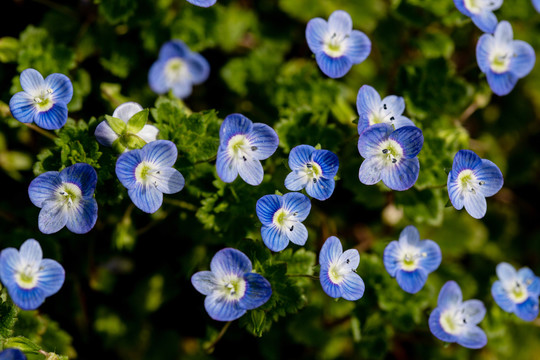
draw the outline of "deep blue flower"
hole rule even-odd
[[[356,249],[350,249],[344,252],[340,241],[336,236],[331,236],[324,243],[319,254],[320,272],[320,283],[325,293],[331,297],[336,298],[342,297],[347,300],[354,301],[358,300],[363,296],[365,289],[365,285],[363,279],[355,272],[360,262],[360,255]]]
[[[401,233],[398,241],[391,241],[384,250],[383,261],[386,269],[390,276],[395,277],[400,287],[405,291],[413,294],[421,290],[425,284],[429,273],[433,272],[439,267],[442,258],[440,248],[433,240],[420,240],[420,236],[418,230],[413,226],[409,224]]]
[[[406,126],[415,126],[411,120],[402,115],[405,108],[405,103],[403,98],[398,96],[392,95],[388,96],[381,100],[380,96],[374,88],[368,85],[363,85],[360,89],[357,96],[357,110],[359,115],[358,132],[360,134],[369,126],[379,123],[387,123],[392,125],[396,129]]]
[[[173,194],[181,191],[184,186],[185,182],[184,178],[180,172],[172,167],[177,159],[178,154],[176,146],[173,142],[166,140],[157,140],[147,144],[141,149],[136,149],[122,154],[118,159],[116,165],[116,173],[119,180],[128,190],[128,194],[135,205],[144,212],[152,213],[156,212],[161,206],[163,201],[163,193],[168,194]]]
[[[458,211],[464,207],[469,214],[473,217],[479,219],[485,215],[487,208],[486,197],[492,196],[498,192],[503,186],[503,177],[501,172],[497,166],[492,162],[481,158],[473,152],[469,150],[461,150],[455,155],[451,171],[448,175],[447,186],[450,200],[452,204]]]
[[[518,79],[524,77],[533,69],[535,62],[535,54],[534,50],[528,43],[518,40],[513,40],[513,31],[511,25],[506,21],[501,21],[497,26],[493,35],[489,34],[485,34],[480,37],[476,49],[477,62],[482,72],[486,74],[488,83],[494,93],[500,96],[508,94],[514,87]]]
[[[496,270],[499,279],[493,283],[491,291],[493,297],[496,303],[505,311],[510,313],[514,313],[520,318],[526,321],[532,321],[538,316],[539,310],[540,278],[535,276],[531,269],[525,267],[517,271],[508,263],[503,262],[497,265]]]
[[[73,233],[81,234],[86,233],[92,229],[96,222],[98,208],[97,203],[93,195],[97,181],[97,175],[93,167],[85,163],[78,163],[64,169],[60,172],[51,171],[41,174],[30,183],[28,191],[31,202],[41,209],[38,220],[38,225],[41,232],[48,234],[57,232],[65,226]]]
[[[230,321],[238,319],[249,310],[254,309],[264,304],[270,297],[272,293],[271,285],[262,275],[252,272],[252,263],[246,255],[238,250],[231,248],[226,248],[217,252],[212,259],[210,266],[211,271],[203,271],[195,273],[192,277],[191,281],[196,290],[205,295],[205,308],[212,319],[220,321]]]
[[[285,249],[290,241],[301,246],[305,244],[308,237],[308,233],[306,227],[301,223],[308,217],[311,207],[311,203],[308,197],[300,193],[288,193],[282,196],[280,195],[265,195],[257,201],[256,208],[256,212],[262,224],[261,232],[263,241],[269,249],[276,252]]]
[[[10,296],[15,304],[23,310],[33,310],[37,308],[44,302],[45,298],[50,296],[59,291],[63,284],[65,279],[65,273],[63,268],[57,261],[50,259],[43,259],[42,249],[37,241],[33,239],[28,239],[21,246],[19,251],[14,248],[5,248],[0,254],[0,279],[8,291]]]
[[[0,360],[25,360],[27,359],[23,352],[18,349],[12,348],[8,349],[3,350],[5,351],[0,352]]]
[[[11,112],[14,118],[23,123],[28,123],[35,122],[37,126],[47,130],[59,129],[66,123],[68,115],[67,104],[71,101],[73,93],[73,88],[71,82],[67,76],[57,73],[53,73],[44,80],[42,76],[37,70],[29,68],[23,71],[20,76],[20,82],[24,91],[16,93],[11,99],[9,104]]]
[[[429,320],[429,327],[431,331],[438,339],[449,343],[456,342],[461,345],[468,348],[477,349],[484,347],[487,343],[487,337],[483,330],[476,325],[484,318],[486,311],[484,305],[481,301],[473,299],[462,302],[462,293],[458,284],[454,281],[448,281],[441,289],[438,298],[438,305],[430,315]]]
[[[359,178],[362,183],[368,185],[372,185],[382,180],[385,185],[391,189],[401,191],[409,189],[414,185],[418,178],[420,166],[417,156],[421,149],[424,141],[422,132],[419,128],[411,126],[407,126],[394,130],[392,125],[385,123],[371,125],[361,134],[358,144],[358,149],[361,155],[365,159],[362,164],[359,171]]]
[[[197,6],[204,7],[209,7],[213,5],[218,1],[216,0],[186,0],[190,3]]]
[[[288,165],[292,171],[285,179],[285,187],[289,190],[294,191],[298,191],[305,188],[307,193],[312,197],[319,200],[327,200],[332,194],[335,187],[335,182],[334,178],[337,173],[339,166],[339,162],[338,158],[333,152],[326,150],[318,150],[309,145],[299,145],[292,149],[289,155]]]
[[[172,89],[173,95],[179,98],[185,98],[191,94],[193,84],[197,85],[205,81],[209,77],[210,68],[206,59],[197,53],[191,52],[187,46],[180,40],[173,40],[166,43],[161,47],[158,60],[151,66],[148,77],[149,84],[152,90],[158,94],[163,94]]]
[[[224,119],[220,129],[220,145],[218,151],[216,165],[217,172],[220,178],[225,182],[229,183],[235,180],[238,175],[250,185],[259,185],[262,181],[264,173],[260,160],[266,159],[272,155],[278,147],[279,139],[276,133],[272,128],[265,124],[259,123],[252,123],[251,120],[240,114],[231,114]]]
[[[492,13],[503,5],[503,0],[454,0],[455,5],[461,13],[471,18],[471,19],[479,29],[486,33],[493,33],[498,23],[496,16]]]
[[[350,16],[347,12],[340,10],[336,10],[330,15],[328,22],[320,18],[315,18],[310,20],[307,25],[306,32],[306,37],[309,48],[315,55],[317,63],[323,73],[332,78],[339,78],[343,76],[351,69],[352,65],[361,63],[367,58],[371,50],[371,43],[369,39],[363,32],[356,30],[352,30],[352,20]]]

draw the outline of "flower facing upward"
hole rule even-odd
[[[28,123],[35,122],[37,126],[48,130],[59,129],[66,123],[68,115],[67,104],[71,101],[73,93],[73,88],[71,82],[68,77],[62,74],[56,73],[49,75],[45,80],[37,70],[31,68],[24,70],[21,74],[20,79],[21,85],[24,91],[16,93],[11,99],[9,104],[10,110],[14,118],[23,123]]]
[[[497,265],[496,270],[499,279],[493,283],[491,291],[493,297],[496,303],[505,311],[510,313],[514,313],[523,320],[528,321],[532,321],[538,316],[539,310],[540,280],[530,269],[525,267],[517,271],[508,263],[503,262]]]
[[[428,274],[436,270],[439,266],[441,262],[441,252],[439,246],[431,240],[420,240],[420,236],[418,230],[413,226],[409,224],[401,233],[398,241],[393,241],[384,249],[383,261],[386,269],[390,276],[395,277],[400,287],[405,291],[413,294],[421,290],[426,282]]]
[[[513,31],[511,25],[506,21],[501,21],[497,26],[493,35],[489,34],[482,35],[479,39],[476,48],[476,52],[477,62],[482,72],[486,74],[487,80],[490,87],[494,93],[500,96],[510,93],[519,78],[525,77],[533,68],[535,63],[535,54],[534,50],[528,43],[518,40],[513,40]]]
[[[320,282],[323,289],[330,297],[337,298],[341,297],[347,300],[355,301],[361,298],[364,294],[365,286],[361,277],[355,272],[360,262],[360,255],[356,249],[350,249],[344,252],[340,241],[336,236],[331,236],[325,242],[319,254],[320,272]]]
[[[36,309],[44,302],[45,298],[54,294],[59,291],[64,282],[65,274],[63,267],[57,262],[51,259],[43,259],[42,249],[37,241],[33,239],[28,239],[21,246],[19,251],[14,248],[5,248],[0,254],[0,279],[2,283],[8,290],[10,296],[15,304],[23,310],[32,310]]]
[[[256,210],[257,215],[263,225],[261,231],[263,241],[269,249],[276,252],[285,249],[290,241],[301,246],[305,244],[308,237],[308,233],[306,227],[301,223],[308,217],[311,207],[311,203],[308,197],[300,193],[288,193],[282,196],[278,195],[265,195],[257,201]]]
[[[186,0],[190,3],[197,6],[204,7],[209,7],[213,5],[218,1],[216,0]]]
[[[30,183],[28,191],[31,202],[41,209],[38,220],[38,224],[40,231],[46,234],[55,233],[65,226],[71,231],[78,234],[86,233],[92,229],[96,222],[98,208],[96,200],[93,196],[97,181],[97,175],[93,167],[85,163],[78,163],[64,169],[60,172],[52,171],[41,174]]]
[[[371,50],[371,43],[368,37],[362,32],[352,29],[352,20],[350,16],[347,12],[340,10],[336,10],[330,15],[328,22],[320,18],[315,18],[310,20],[307,25],[306,32],[306,38],[309,48],[315,55],[317,63],[323,73],[332,78],[339,78],[343,76],[351,69],[352,65],[361,63],[366,59]]]
[[[204,304],[206,310],[212,319],[220,321],[230,321],[238,319],[249,310],[254,309],[264,304],[270,297],[272,293],[271,285],[262,275],[252,272],[252,263],[246,255],[238,250],[231,248],[226,248],[217,252],[212,259],[210,266],[211,271],[203,271],[195,273],[192,277],[191,281],[196,290],[206,296]]]
[[[503,5],[503,0],[454,0],[454,4],[461,13],[469,17],[479,29],[486,33],[493,33],[498,23],[496,16],[492,13]]]

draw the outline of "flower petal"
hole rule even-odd
[[[306,164],[312,160],[312,156],[316,149],[309,145],[300,145],[295,147],[290,151],[288,161],[289,166],[291,170],[296,170],[303,169]]]
[[[343,56],[335,58],[328,55],[324,52],[317,52],[316,55],[316,60],[319,67],[324,74],[331,78],[338,78],[342,77],[352,68],[352,63],[348,56]]]
[[[440,248],[438,244],[431,240],[422,240],[420,244],[421,257],[418,262],[421,267],[429,273],[433,272],[439,267],[442,260],[442,254]]]
[[[285,234],[288,239],[289,240],[295,244],[301,246],[305,245],[306,242],[308,238],[308,232],[306,228],[302,223],[298,222],[295,223],[295,224],[291,226],[292,227],[287,230],[285,230]]]
[[[454,3],[457,9],[463,14],[469,17],[471,17],[472,14],[466,6],[465,4],[465,0],[454,0]]]
[[[346,40],[345,44],[346,48],[345,54],[350,60],[352,64],[358,64],[364,61],[369,55],[371,51],[371,42],[367,35],[362,32],[357,30],[353,30],[350,35]]]
[[[209,7],[213,5],[218,1],[216,0],[186,0],[190,3],[197,6],[204,7]]]
[[[337,264],[340,268],[349,270],[352,272],[356,270],[359,265],[360,260],[360,256],[359,253],[357,249],[348,249],[341,254],[337,261]]]
[[[245,254],[238,250],[233,248],[224,248],[216,253],[212,259],[210,265],[210,269],[218,279],[225,276],[236,275],[239,277],[243,277],[247,273],[251,272],[252,268],[252,264],[248,257]]]
[[[235,113],[227,116],[222,123],[220,129],[220,137],[221,145],[226,149],[230,139],[234,136],[240,134],[246,135],[252,131],[253,125],[252,121],[243,115],[241,114]]]
[[[210,72],[210,67],[208,61],[201,55],[197,53],[191,53],[186,57],[185,61],[188,67],[191,79],[192,82],[197,85],[207,80],[209,76]]]
[[[34,310],[38,308],[44,301],[45,297],[41,289],[37,287],[30,289],[24,289],[17,286],[12,287],[8,289],[9,294],[15,304],[16,305],[23,310]]]
[[[148,75],[148,82],[150,87],[155,93],[159,94],[163,94],[167,92],[169,88],[167,84],[168,84],[166,76],[165,69],[168,60],[158,60],[154,62],[150,68]]]
[[[477,326],[466,326],[461,334],[456,336],[456,342],[462,346],[473,349],[478,349],[484,347],[487,343],[487,337],[485,333],[482,329]]]
[[[307,43],[311,51],[315,54],[323,50],[323,46],[325,37],[328,32],[328,23],[321,18],[313,18],[308,22],[305,33]]]
[[[64,282],[65,278],[65,273],[64,269],[57,261],[50,259],[45,259],[41,261],[38,279],[36,286],[42,290],[44,296],[50,296],[58,292],[61,288]]]
[[[399,129],[406,126],[412,126],[414,127],[415,125],[410,119],[404,116],[396,116],[394,120],[391,122],[395,129]]]
[[[292,192],[284,195],[282,197],[283,208],[287,211],[293,214],[292,219],[296,221],[304,221],[310,213],[311,207],[311,202],[308,197],[301,193]]]
[[[166,168],[160,168],[158,172],[154,173],[153,176],[155,180],[154,184],[159,191],[166,194],[173,194],[178,192],[182,190],[185,184],[185,180],[182,174],[177,170],[173,168],[168,167]]]
[[[112,117],[118,118],[122,120],[127,124],[128,121],[137,113],[143,110],[143,107],[139,104],[135,102],[127,102],[118,106],[114,111],[112,115]]]
[[[282,206],[282,197],[278,195],[273,194],[271,195],[266,195],[262,197],[257,201],[256,206],[256,212],[259,219],[263,225],[273,225],[273,219],[274,215]]]
[[[8,287],[17,286],[15,276],[15,274],[21,265],[21,258],[20,254],[18,250],[14,248],[6,248],[1,251],[0,256],[0,280],[4,286]]]
[[[509,22],[507,21],[500,21],[497,26],[495,31],[494,34],[495,45],[498,47],[503,46],[505,46],[511,43],[513,39],[513,31],[511,26]]]
[[[54,171],[50,171],[42,174],[35,178],[30,184],[28,190],[29,197],[32,203],[36,206],[41,208],[44,201],[54,198],[56,189],[62,184],[60,179],[59,172]]]
[[[174,96],[180,99],[184,99],[188,97],[192,92],[192,84],[190,80],[186,78],[187,79],[182,79],[172,85],[172,89],[173,93]]]
[[[540,292],[540,278],[534,275],[531,269],[527,268],[528,267],[524,267],[517,271],[517,277],[522,283],[527,285],[527,290],[530,296],[537,296]]]
[[[156,140],[144,146],[142,150],[142,159],[152,163],[161,168],[172,167],[175,163],[177,159],[178,155],[178,151],[176,145],[172,141],[166,140]]]
[[[493,12],[489,10],[484,10],[477,14],[472,14],[471,19],[476,26],[485,33],[489,33],[490,34],[494,32],[498,23],[497,18]]]
[[[399,285],[404,291],[409,293],[414,294],[421,290],[425,284],[427,280],[427,272],[422,268],[417,268],[416,270],[410,271],[406,271],[401,269],[396,272],[396,279]]]
[[[156,140],[159,132],[159,130],[156,126],[147,124],[143,126],[143,127],[136,135],[143,139],[146,143],[148,143]]]
[[[358,149],[361,156],[367,159],[376,155],[380,155],[380,143],[388,139],[390,135],[395,130],[391,125],[384,123],[378,123],[380,124],[375,124],[367,128],[361,135],[358,142]]]
[[[77,206],[72,206],[67,214],[67,221],[66,225],[68,229],[74,233],[79,234],[83,234],[89,232],[94,226],[97,220],[98,207],[95,198],[89,198],[87,199],[82,199]]]
[[[64,126],[67,121],[68,113],[67,106],[63,103],[54,103],[50,109],[46,111],[37,111],[34,117],[35,124],[44,129],[51,130],[59,129]]]
[[[330,33],[335,33],[345,35],[350,34],[352,30],[352,19],[350,15],[346,12],[342,10],[336,10],[329,16],[328,23],[328,29]]]
[[[338,238],[334,236],[330,236],[325,242],[322,247],[319,254],[319,265],[329,267],[333,263],[337,261],[343,252],[342,244]]]
[[[34,239],[27,239],[21,246],[19,251],[21,262],[28,264],[38,264],[42,261],[43,257],[42,249],[39,243]]]
[[[487,209],[487,205],[486,200],[484,196],[478,193],[469,193],[471,192],[465,194],[463,202],[465,208],[468,213],[474,218],[479,219],[483,217],[486,213]]]
[[[378,183],[382,178],[382,173],[386,165],[383,158],[380,156],[373,156],[368,158],[363,161],[359,170],[359,178],[360,182],[366,185],[372,185]]]
[[[269,126],[265,124],[259,123],[255,123],[247,137],[251,145],[251,155],[258,160],[262,160],[266,159],[272,155],[276,150],[278,146],[279,142],[279,138],[274,129]]]
[[[67,105],[71,100],[73,95],[73,88],[71,80],[67,76],[63,74],[57,73],[53,73],[45,78],[45,87],[52,90],[52,99],[56,102],[62,102]]]
[[[77,163],[73,165],[66,168],[60,172],[59,177],[62,182],[67,182],[72,183],[76,185],[80,188],[83,197],[92,196],[94,192],[97,182],[97,174],[94,168],[88,164],[84,163]]]
[[[411,188],[416,182],[418,178],[420,169],[419,161],[417,157],[409,159],[402,159],[396,164],[391,164],[394,166],[388,167],[384,167],[381,174],[381,178],[384,184],[391,189],[401,191]]]
[[[54,199],[52,200],[47,200],[42,203],[42,208],[39,214],[38,219],[38,226],[40,231],[45,234],[49,234],[56,233],[66,225],[67,221],[67,213],[64,208],[64,204]]]
[[[504,262],[502,262],[497,265],[496,270],[497,275],[500,280],[501,280],[503,287],[513,287],[514,284],[518,278],[517,273],[514,267],[508,263]]]
[[[326,150],[315,150],[312,156],[312,161],[316,163],[321,167],[322,173],[322,177],[329,179],[333,179],[337,173],[339,166],[339,161],[337,155],[330,151]]]
[[[460,288],[458,284],[454,281],[449,281],[444,284],[439,293],[438,298],[438,307],[443,311],[451,307],[457,306],[457,305],[461,304],[462,300],[462,293]]]
[[[185,43],[180,40],[171,40],[162,45],[159,54],[159,60],[166,60],[175,57],[185,58],[188,54],[190,52],[189,48],[185,44]]]
[[[249,310],[259,307],[268,301],[272,294],[271,284],[261,275],[256,273],[248,273],[244,275],[244,279],[246,282],[246,288],[244,296],[239,300],[239,306],[244,309]]]
[[[459,150],[454,157],[452,168],[452,173],[457,177],[462,170],[469,169],[475,169],[481,165],[481,158],[472,151],[468,150]]]
[[[131,189],[135,187],[137,182],[135,174],[135,170],[138,165],[142,162],[142,150],[136,149],[120,155],[116,163],[115,171],[118,178],[122,185],[128,189]]]
[[[341,284],[342,296],[345,300],[354,301],[358,300],[363,296],[365,289],[365,285],[363,280],[358,274],[354,272],[350,272],[345,275],[343,283]]]
[[[369,116],[373,112],[378,111],[380,106],[381,100],[380,96],[374,88],[369,85],[363,85],[359,90],[356,101],[357,111],[360,116],[364,115]],[[359,134],[361,133],[359,130]]]
[[[387,271],[391,277],[395,277],[397,272],[401,267],[401,262],[400,258],[401,252],[398,241],[391,241],[385,248],[383,256],[383,262],[385,267]]]
[[[119,135],[114,132],[107,122],[108,121],[102,121],[96,128],[94,134],[96,138],[97,141],[102,145],[106,146],[111,147],[115,140],[116,141],[119,137]]]
[[[298,191],[304,188],[305,188],[309,181],[309,178],[306,173],[302,171],[295,170],[290,173],[287,176],[284,183],[286,188],[289,190],[294,191]]]
[[[23,90],[29,94],[33,97],[37,97],[37,96],[41,95],[42,91],[46,90],[45,82],[42,75],[35,69],[30,68],[23,71],[20,76],[20,82]]]
[[[149,185],[143,185],[137,182],[132,188],[128,188],[128,194],[135,205],[141,210],[147,213],[153,213],[157,211],[161,206],[163,201],[163,193],[158,190],[153,186]]]
[[[476,46],[476,57],[478,65],[480,69],[483,73],[488,73],[491,67],[490,56],[493,50],[495,41],[493,36],[489,34],[483,34],[479,39]]]
[[[0,360],[27,360],[27,359],[23,352],[18,349],[14,348],[4,349],[0,354]]]
[[[513,74],[519,78],[521,78],[529,74],[533,68],[535,63],[535,52],[531,45],[523,41],[516,40],[512,42],[513,50],[513,55],[514,55],[511,59],[509,69]]]
[[[329,178],[329,179],[321,177],[316,182],[316,183],[312,181],[308,181],[305,188],[308,195],[314,198],[322,201],[328,199],[332,194],[334,190],[335,186],[335,181],[333,178]]]
[[[416,227],[412,225],[407,225],[401,232],[399,238],[399,242],[401,246],[406,248],[408,247],[412,247],[416,248],[420,246],[420,236],[419,232]]]
[[[204,295],[209,295],[213,292],[216,286],[217,282],[214,274],[210,271],[201,271],[194,274],[191,278],[191,282],[197,291]]]
[[[218,321],[230,321],[235,320],[239,318],[246,313],[246,309],[240,308],[238,300],[228,300],[217,292],[213,292],[212,294],[208,295],[205,299],[204,305],[206,310],[211,318]]]
[[[341,297],[342,293],[342,289],[341,286],[334,283],[330,280],[329,273],[329,269],[326,265],[322,265],[320,271],[320,276],[319,274],[321,286],[324,292],[330,297],[335,298]]]
[[[486,313],[486,309],[482,301],[474,299],[470,300],[467,300],[462,303],[462,309],[463,315],[466,319],[467,324],[477,325],[478,323],[482,321]]]
[[[403,158],[408,159],[416,157],[422,148],[424,141],[422,132],[419,128],[415,127],[408,126],[396,130],[389,135],[389,139],[394,140],[400,144],[403,150]]]
[[[474,171],[474,173],[479,181],[483,181],[485,183],[478,188],[478,192],[485,197],[493,196],[495,194],[502,188],[504,182],[502,173],[498,167],[492,162],[482,158],[481,163]]]
[[[487,80],[490,87],[494,93],[500,96],[506,95],[512,91],[514,87],[517,82],[518,78],[517,76],[510,72],[500,73],[500,74],[492,72],[491,70],[486,73]]]
[[[498,280],[493,283],[491,290],[491,293],[496,303],[505,311],[511,313],[515,311],[515,307],[516,305],[514,301],[510,298],[508,292],[504,288],[501,281]]]
[[[26,92],[17,92],[10,100],[9,106],[13,117],[19,121],[23,123],[30,123],[34,121],[34,118],[37,112],[37,109],[35,105],[34,98]]]
[[[441,313],[441,308],[437,307],[433,311],[430,315],[429,320],[429,328],[433,335],[442,341],[451,343],[456,341],[456,336],[448,333],[443,329],[440,323]]]
[[[539,312],[539,303],[538,296],[534,297],[530,297],[522,303],[516,305],[515,314],[520,318],[525,321],[531,321],[535,320],[538,316]]]
[[[281,251],[286,248],[289,243],[289,239],[285,233],[282,230],[276,226],[272,224],[267,226],[265,225],[261,227],[261,233],[262,239],[265,245],[271,250],[275,252]]]
[[[264,171],[260,161],[253,157],[246,157],[246,161],[238,161],[237,166],[238,172],[241,178],[247,183],[254,186],[258,185],[262,182],[264,175]]]

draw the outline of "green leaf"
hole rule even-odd
[[[15,62],[17,59],[17,55],[19,48],[19,42],[16,38],[8,37],[2,37],[0,40],[0,62],[6,63],[11,62]]]
[[[6,288],[1,288],[0,293],[0,339],[6,338],[12,335],[14,326],[17,320],[17,316],[19,309],[11,300],[8,295]]]
[[[143,129],[143,128],[146,124],[148,119],[149,111],[148,109],[143,109],[143,110],[133,115],[128,121],[127,126],[127,130],[129,133],[136,134]]]
[[[25,337],[21,336],[16,336],[18,337],[13,337],[5,339],[3,343],[3,348],[15,348],[20,350],[26,354],[33,354],[37,355],[41,349],[41,347],[37,345]]]
[[[143,139],[136,135],[128,133],[129,134],[124,134],[120,139],[120,140],[127,148],[131,150],[135,149],[139,149],[143,147],[146,143]]]
[[[122,120],[118,118],[113,117],[109,115],[105,115],[106,120],[108,124],[115,133],[120,136],[124,134],[125,133],[127,128],[127,124]]]
[[[95,2],[99,2],[99,9],[100,13],[104,16],[107,21],[112,24],[116,24],[122,22],[126,22],[134,13],[138,5],[138,1],[134,0],[101,0]]]

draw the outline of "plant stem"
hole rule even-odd
[[[218,335],[214,341],[213,341],[208,345],[204,347],[205,352],[210,353],[213,351],[216,345],[221,339],[224,335],[232,322],[233,321],[228,321],[223,327]]]
[[[318,280],[319,278],[317,276],[304,274],[288,274],[285,276],[292,277],[303,277],[311,279]]]
[[[55,139],[56,141],[57,136],[35,125],[30,123],[23,123],[24,125],[33,130],[37,132],[54,141]]]
[[[181,208],[186,210],[193,211],[195,211],[194,212],[198,210],[197,206],[194,205],[181,200],[169,199],[165,198],[164,201],[164,202]]]

